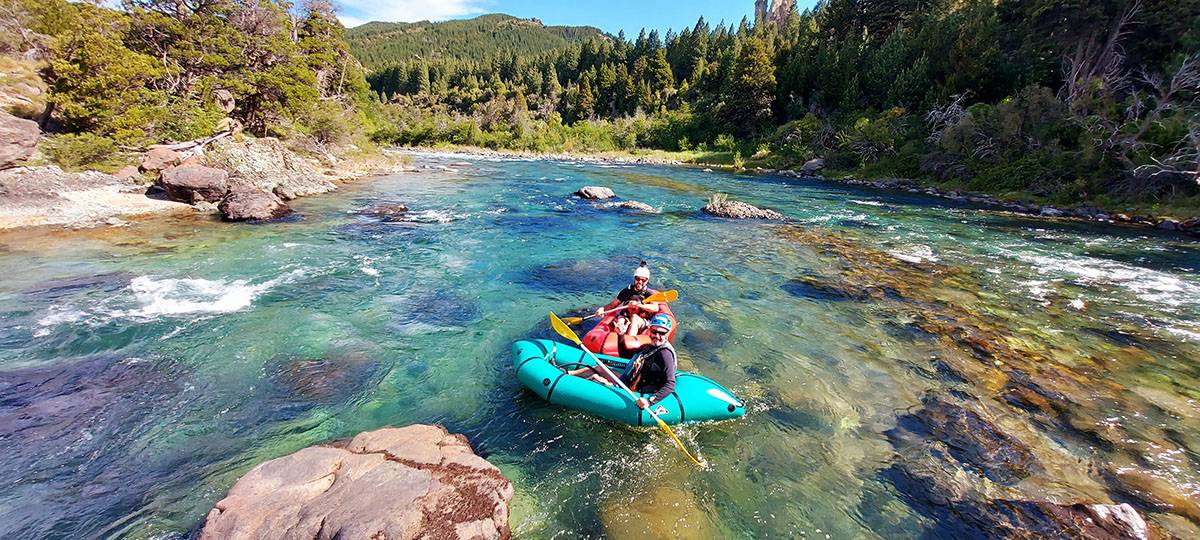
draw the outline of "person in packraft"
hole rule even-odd
[[[676,382],[677,360],[675,351],[667,338],[673,326],[671,318],[664,314],[657,314],[649,320],[649,330],[650,342],[639,348],[634,354],[628,367],[620,378],[633,391],[642,394],[650,394],[650,397],[638,397],[635,403],[640,409],[646,409],[674,393]],[[604,384],[615,385],[602,371],[589,367],[568,371],[569,375],[587,378]]]
[[[674,392],[676,383],[677,357],[674,350],[667,338],[672,328],[673,322],[666,314],[657,314],[649,320],[650,342],[640,348],[634,355],[630,362],[630,366],[622,376],[622,381],[634,391],[643,394],[652,394],[649,398],[639,397],[636,403],[638,407],[644,409],[664,399]]]
[[[614,329],[620,334],[627,335],[636,335],[645,329],[649,318],[661,311],[661,306],[657,302],[645,303],[645,299],[658,291],[649,288],[650,272],[644,260],[635,270],[632,283],[618,292],[616,298],[604,306],[597,308],[596,315],[600,316],[604,312],[623,305],[627,308],[620,312],[613,322]]]

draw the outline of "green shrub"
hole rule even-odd
[[[129,163],[126,157],[121,154],[115,141],[109,138],[88,133],[64,134],[45,140],[40,146],[43,152],[55,163],[65,170],[71,171],[86,170],[96,170],[104,172],[114,172]]]
[[[348,119],[353,117],[353,112],[346,110],[337,103],[327,101],[316,104],[305,118],[302,124],[308,135],[321,144],[338,144],[344,142],[351,134],[353,130]]]
[[[737,147],[737,142],[731,134],[721,134],[716,137],[714,144],[714,147],[722,151],[729,152],[735,151]]]

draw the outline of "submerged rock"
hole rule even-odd
[[[1144,518],[1131,505],[1081,502],[1067,504],[1022,498],[1016,490],[1005,490],[992,481],[1016,487],[1018,481],[1041,468],[1027,447],[1006,433],[996,424],[972,410],[939,397],[926,398],[923,409],[900,419],[897,427],[886,434],[898,452],[899,460],[882,473],[915,509],[933,519],[932,537],[1147,539],[1153,536]]]
[[[401,428],[386,428],[357,435],[349,443],[312,447],[261,464],[243,476],[211,511],[200,534],[200,539],[283,538],[507,538],[511,535],[508,522],[508,504],[514,494],[512,485],[495,466],[475,455],[464,436],[451,434],[440,426],[414,425]]]
[[[29,120],[19,118],[0,110],[0,169],[8,168],[16,165],[16,163],[29,157],[34,151],[41,136],[41,132],[37,123]]]
[[[882,299],[886,297],[894,298],[898,296],[894,291],[881,286],[869,286],[861,288],[856,288],[853,283],[842,280],[823,280],[817,277],[809,275],[804,275],[790,280],[782,285],[781,289],[795,297],[819,300],[830,300],[835,301],[844,300],[865,301]]]
[[[331,402],[358,393],[375,372],[377,365],[362,354],[338,354],[328,358],[286,359],[274,378],[282,385],[288,397],[314,402]]]
[[[733,219],[757,219],[787,221],[787,217],[777,211],[759,208],[749,204],[731,200],[720,194],[712,198],[702,211],[711,215]]]
[[[132,501],[140,501],[163,486],[164,479],[177,471],[183,460],[161,447],[148,447],[145,442],[156,437],[161,413],[182,401],[190,378],[180,365],[169,362],[106,355],[81,359],[60,358],[26,367],[0,370],[0,451],[6,463],[0,479],[10,496],[0,514],[0,537],[60,538],[94,536],[69,520],[98,513],[122,515],[130,511]],[[207,459],[202,450],[189,447],[186,460]],[[74,284],[58,284],[69,289],[46,294],[67,294]],[[97,287],[106,291],[108,284]],[[124,279],[114,276],[114,283]]]
[[[1200,523],[1200,503],[1193,494],[1177,487],[1167,480],[1133,467],[1116,467],[1111,465],[1104,471],[1103,475],[1113,490],[1127,497],[1131,500],[1160,511],[1168,512],[1183,516],[1196,523]]]
[[[952,402],[941,396],[928,396],[921,409],[898,419],[897,427],[887,432],[889,438],[898,449],[927,445],[934,445],[947,460],[952,459],[959,467],[979,473],[994,482],[1011,485],[1042,470],[1042,466],[1026,444],[1003,431],[996,423],[977,412]]]
[[[593,186],[586,186],[573,193],[577,196],[586,199],[595,200],[608,199],[616,196],[613,190],[607,187]]]
[[[358,211],[357,214],[375,217],[379,218],[384,221],[402,221],[409,209],[406,205],[398,203],[392,204],[384,204],[375,206]]]
[[[250,220],[265,221],[279,218],[291,213],[292,209],[274,194],[262,191],[245,189],[231,192],[221,200],[219,208],[224,218],[229,221],[246,221]]]
[[[184,165],[164,170],[158,180],[158,184],[171,199],[194,204],[202,201],[213,202],[220,201],[225,195],[228,190],[228,173],[222,170],[199,165]]]
[[[601,517],[605,537],[615,540],[657,538],[692,539],[720,538],[707,513],[708,509],[690,492],[671,485],[660,485],[652,491],[637,498],[635,504],[630,504],[622,498],[612,498],[602,506]]]
[[[962,518],[962,523],[973,526],[974,534],[996,538],[1072,538],[1146,540],[1152,537],[1146,520],[1129,504],[1057,504],[1052,502],[1002,499],[982,505],[959,504],[954,507]]]

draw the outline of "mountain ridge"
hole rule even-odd
[[[456,19],[444,21],[390,22],[372,21],[347,30],[346,39],[353,54],[366,66],[371,69],[419,58],[424,59],[487,60],[503,54],[536,54],[562,48],[595,38],[612,38],[600,29],[589,26],[546,25],[538,18],[521,18],[501,13],[491,13],[468,19]]]

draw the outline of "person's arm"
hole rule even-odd
[[[621,301],[615,299],[606,304],[598,309],[597,307],[596,314],[613,309],[621,305]]]
[[[604,312],[616,308],[625,302],[621,299],[621,293],[617,293],[619,294],[611,301],[603,306],[599,307],[594,313],[598,316]]]
[[[652,404],[659,402],[674,392],[676,384],[676,372],[677,362],[674,353],[668,347],[660,351],[661,357],[665,364],[665,382],[661,388],[649,399],[649,403]]]

